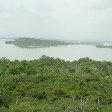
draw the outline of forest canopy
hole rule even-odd
[[[55,59],[51,57],[45,56],[43,56],[39,59],[37,59],[28,61],[24,60],[20,61],[17,60],[11,61],[9,59],[3,58],[0,59],[0,112],[111,112],[112,110],[112,62],[100,61],[95,61],[88,58],[84,58],[80,59],[77,61],[73,61],[71,62],[62,60],[58,58]]]

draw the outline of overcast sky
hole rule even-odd
[[[73,40],[87,39],[94,40],[92,39],[103,40],[112,40],[112,0],[0,0],[0,36],[23,36],[28,37],[26,36],[32,37],[32,36],[45,38],[60,39],[65,39],[70,40],[75,39]]]

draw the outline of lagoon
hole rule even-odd
[[[37,48],[20,48],[15,46],[11,44],[5,44],[5,41],[9,40],[7,39],[0,39],[0,58],[5,57],[11,60],[16,60],[14,59],[21,60],[31,60],[40,58],[42,55],[46,55],[51,57],[63,59],[67,61],[71,61],[80,59],[81,58],[88,57],[94,60],[101,61],[112,61],[112,49],[106,48],[96,48],[96,46],[94,45],[74,45],[58,46],[53,47]]]

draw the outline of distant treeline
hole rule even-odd
[[[112,112],[112,62],[100,61],[95,61],[88,58],[83,58],[76,61],[71,62],[62,60],[58,58],[56,59],[55,59],[51,57],[43,56],[39,59],[38,59],[27,61],[26,60],[20,61],[17,60],[11,61],[5,58],[0,59],[0,112]]]
[[[112,45],[104,45],[100,44],[95,46],[98,48],[112,48]]]
[[[6,44],[13,44],[18,47],[25,48],[29,48],[42,47],[58,46],[63,45],[69,45],[74,44],[72,42],[68,42],[55,40],[48,40],[42,39],[28,38],[18,38],[13,41],[6,41]]]
[[[23,48],[36,48],[49,47],[54,46],[69,45],[94,45],[98,48],[112,48],[112,46],[107,46],[103,45],[103,42],[86,42],[80,41],[82,42],[75,41],[71,42],[73,41],[67,41],[69,42],[65,41],[53,40],[47,39],[43,39],[29,38],[17,38],[12,41],[9,41],[11,40],[4,42],[7,44],[12,44],[18,47]]]

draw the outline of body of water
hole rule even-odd
[[[69,61],[77,60],[81,58],[88,57],[94,60],[105,61],[103,60],[108,61],[112,61],[112,49],[104,48],[97,48],[93,45],[72,45],[56,47],[42,48],[34,48],[30,49],[26,48],[20,48],[13,45],[5,44],[6,39],[0,39],[0,58],[5,57],[11,60],[15,60],[16,59],[21,60],[25,59],[28,60],[37,59],[41,57],[42,55],[46,55],[51,57],[63,59]]]

